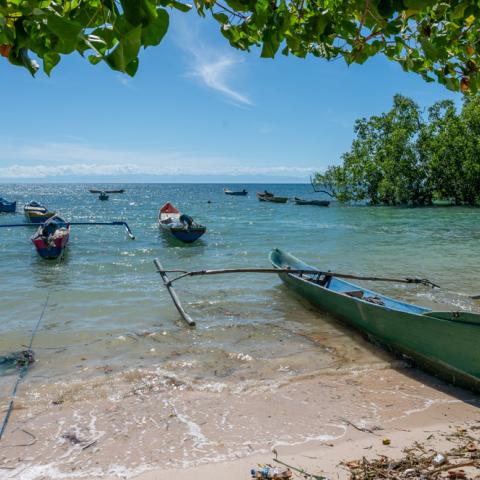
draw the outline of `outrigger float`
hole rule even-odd
[[[251,268],[189,271],[176,269],[172,270],[165,270],[159,261],[155,259],[155,265],[183,320],[190,326],[194,326],[195,322],[184,310],[172,285],[176,281],[188,277],[234,273],[271,273],[278,274],[284,283],[321,310],[331,313],[338,318],[356,329],[368,339],[373,340],[395,353],[407,358],[423,369],[438,376],[451,383],[480,393],[480,314],[466,311],[436,311],[423,307],[399,301],[352,283],[346,280],[381,281],[400,283],[418,284],[435,288],[441,288],[427,279],[417,278],[400,278],[368,277],[320,270],[279,249],[274,249],[269,256],[273,268]],[[176,277],[170,280],[167,273],[178,273]],[[469,298],[479,299],[480,295],[474,295]]]
[[[54,215],[41,224],[34,224],[39,227],[36,233],[30,238],[39,256],[46,259],[56,259],[62,256],[68,243],[70,235],[70,228],[72,225],[77,226],[94,225],[109,226],[124,226],[129,238],[133,240],[135,237],[127,223],[122,221],[104,222],[68,222],[56,215]],[[32,224],[27,223],[25,224],[0,224],[0,228],[32,227]]]

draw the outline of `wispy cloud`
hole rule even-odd
[[[186,52],[188,57],[189,65],[187,74],[195,78],[199,79],[202,84],[212,89],[217,91],[237,105],[254,105],[248,95],[240,92],[233,84],[233,79],[243,61],[240,53],[211,47],[201,40],[197,30],[190,28],[186,23],[178,22],[174,30],[178,46]]]

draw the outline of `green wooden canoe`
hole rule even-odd
[[[283,282],[319,308],[333,314],[359,330],[366,336],[374,339],[386,347],[411,359],[422,368],[441,377],[451,383],[480,393],[480,314],[468,312],[436,312],[426,308],[398,301],[336,277],[322,276],[320,271],[289,254],[275,248],[270,255],[270,260],[275,268],[286,268],[310,270],[315,273],[302,275],[286,273],[278,273]]]

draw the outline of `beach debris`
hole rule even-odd
[[[304,469],[293,466],[286,463],[282,461],[277,458],[274,458],[273,460],[287,468],[290,472],[294,471],[300,474],[304,479],[309,480],[328,480],[326,476],[320,475],[311,474],[305,471]],[[288,477],[286,478],[290,478],[292,477]],[[283,477],[278,477],[281,478]]]
[[[436,466],[440,466],[444,464],[447,460],[445,456],[443,454],[439,453],[432,459],[432,464]]]
[[[350,472],[350,480],[396,479],[411,478],[426,480],[455,479],[467,479],[480,478],[480,458],[476,456],[478,449],[476,440],[468,434],[466,429],[460,428],[453,433],[445,435],[446,440],[454,442],[454,446],[450,450],[440,454],[426,445],[416,442],[411,447],[403,449],[403,456],[399,459],[393,459],[381,454],[375,459],[364,458],[341,462]],[[463,470],[468,467],[468,470]]]
[[[261,466],[260,464],[258,469],[251,469],[251,478],[262,480],[271,480],[269,479],[277,480],[288,480],[292,478],[293,474],[291,470],[287,468],[285,469],[276,468],[269,466],[265,465]]]
[[[460,469],[460,470],[449,471],[448,474],[448,478],[451,479],[465,479],[467,478],[466,474],[464,470]]]
[[[35,359],[33,350],[29,349],[26,350],[9,353],[5,355],[0,355],[0,371],[5,371],[10,370],[17,367],[22,367],[34,363]]]
[[[389,438],[385,438],[382,440],[382,444],[385,445],[389,445],[391,444],[391,440]]]

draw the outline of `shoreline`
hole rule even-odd
[[[51,385],[57,395],[40,398],[34,390],[22,395],[13,415],[0,456],[0,478],[29,480],[84,479],[113,479],[159,480],[174,478],[180,480],[216,478],[247,479],[251,468],[273,461],[272,448],[276,448],[281,460],[315,474],[324,474],[329,478],[347,478],[347,472],[338,467],[339,462],[382,454],[394,457],[415,441],[424,442],[428,435],[444,436],[457,426],[480,424],[480,399],[469,392],[453,387],[397,361],[376,368],[315,373],[272,384],[267,381],[260,385],[239,389],[236,383],[196,387],[158,371],[132,371],[109,377],[107,382],[94,381],[70,386],[70,391],[58,396],[59,385]],[[382,445],[383,438],[390,438],[391,445]],[[38,399],[37,403],[29,404],[29,399]]]

